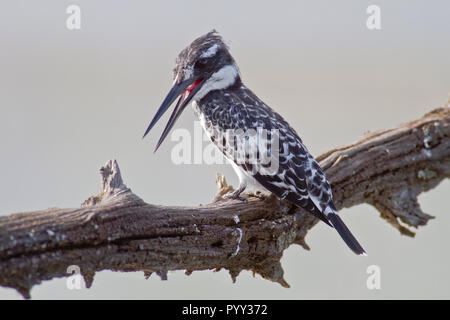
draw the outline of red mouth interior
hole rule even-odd
[[[182,94],[185,94],[187,92],[189,95],[192,91],[201,81],[199,78],[198,80],[196,80],[183,91]]]

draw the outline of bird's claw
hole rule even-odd
[[[245,203],[248,202],[248,199],[244,197],[241,197],[240,194],[242,192],[236,192],[240,190],[234,190],[236,191],[226,193],[223,197],[223,198],[228,199],[234,200],[238,200]]]

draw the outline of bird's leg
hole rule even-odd
[[[240,197],[240,195],[246,188],[246,184],[242,184],[242,182],[237,189],[224,195],[224,198],[234,199],[235,200],[239,200],[243,202],[247,202],[247,199],[243,197]]]

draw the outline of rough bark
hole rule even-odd
[[[165,280],[169,270],[186,270],[186,274],[199,270],[227,268],[234,282],[241,270],[251,270],[288,288],[280,262],[283,251],[294,242],[309,250],[304,236],[319,221],[306,212],[274,197],[265,199],[249,196],[247,203],[222,199],[221,195],[230,190],[222,176],[218,175],[218,194],[211,204],[194,207],[176,207],[147,204],[123,184],[117,161],[110,160],[101,170],[102,184],[100,193],[86,200],[79,209],[53,209],[13,214],[0,218],[0,285],[15,288],[27,299],[33,285],[52,278],[68,276],[67,268],[72,265],[78,265],[88,287],[92,284],[95,273],[100,270],[129,271],[144,271],[145,277],[155,273]],[[391,129],[369,134],[353,144],[328,151],[317,158],[331,183],[337,208],[351,207],[361,203],[369,203],[379,210],[380,215],[404,235],[413,236],[411,228],[426,225],[431,216],[422,211],[417,200],[418,194],[433,188],[450,175],[450,109],[446,107],[431,111],[422,118]]]

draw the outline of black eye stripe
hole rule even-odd
[[[197,60],[195,64],[195,68],[202,68],[207,64],[208,60],[207,58],[202,58],[198,60]]]

